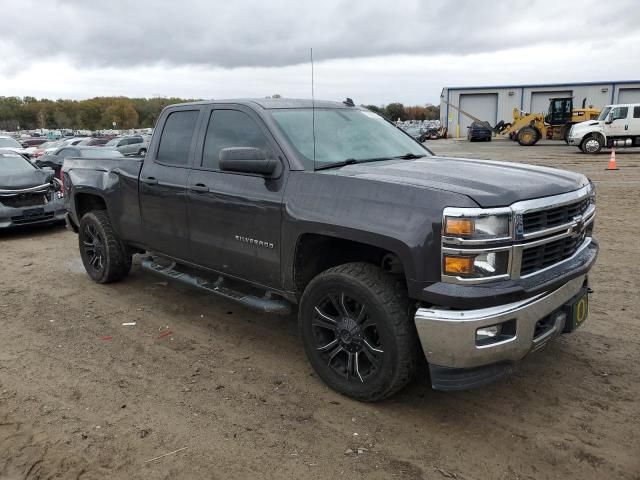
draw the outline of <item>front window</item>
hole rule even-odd
[[[312,108],[275,110],[271,113],[284,134],[297,150],[307,170],[313,170],[335,162],[352,161],[383,160],[405,155],[426,156],[429,152],[410,137],[375,113],[369,111],[357,109],[315,109],[315,121]],[[315,122],[315,132],[313,126]]]
[[[608,115],[611,110],[611,107],[607,106],[601,112],[597,119],[597,120],[602,121],[606,120],[606,119]]]
[[[22,147],[17,141],[12,138],[0,138],[0,148],[17,148],[21,149]]]
[[[20,155],[16,154],[0,154],[0,171],[4,174],[18,174],[33,171],[35,168],[30,162]]]

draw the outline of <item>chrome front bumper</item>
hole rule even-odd
[[[586,274],[573,279],[555,291],[543,293],[521,301],[493,307],[470,310],[451,310],[436,308],[419,308],[415,315],[415,324],[426,359],[431,364],[443,367],[460,369],[477,367],[494,364],[516,362],[533,350],[540,347],[563,330],[565,318],[559,314],[554,325],[536,337],[535,330],[537,323],[560,308],[579,293],[585,284]],[[476,345],[476,329],[494,325],[508,321],[516,321],[515,334],[509,338],[489,345]]]

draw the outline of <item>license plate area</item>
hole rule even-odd
[[[567,314],[567,319],[565,324],[564,333],[568,333],[573,331],[582,325],[588,317],[589,311],[589,300],[588,295],[589,291],[587,288],[583,288],[578,295],[577,295],[565,305],[565,310]]]
[[[23,215],[25,218],[29,218],[40,217],[44,215],[44,208],[29,208],[31,209],[27,209],[23,210]]]

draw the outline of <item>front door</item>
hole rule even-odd
[[[161,126],[160,139],[154,152],[146,157],[140,176],[139,185],[139,196],[145,243],[150,250],[190,261],[188,234],[186,186],[196,137],[195,133],[200,109],[190,109],[172,111]]]
[[[280,263],[280,238],[283,192],[287,171],[282,163],[275,178],[266,178],[260,175],[224,172],[219,169],[220,152],[223,148],[236,147],[250,147],[259,148],[282,161],[283,157],[271,135],[257,115],[249,108],[231,105],[227,107],[216,106],[205,114],[206,132],[199,143],[188,182],[188,205],[191,249],[196,263],[227,275],[248,280],[273,288],[281,288]]]
[[[604,132],[607,137],[612,138],[628,135],[629,121],[628,122],[629,107],[625,106],[618,106],[613,108],[609,114],[604,126]]]

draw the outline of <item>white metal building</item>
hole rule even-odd
[[[530,113],[547,113],[550,98],[572,96],[574,100],[574,108],[580,107],[586,98],[586,105],[601,108],[606,105],[617,103],[640,103],[640,80],[636,81],[617,81],[564,84],[551,84],[471,87],[446,87],[442,89],[440,107],[440,120],[443,125],[447,125],[450,136],[466,136],[467,128],[473,121],[446,103],[448,102],[478,118],[487,121],[493,126],[501,120],[508,122],[512,121],[514,107]]]

